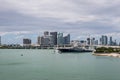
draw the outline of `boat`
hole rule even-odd
[[[56,49],[60,52],[93,52],[93,50],[92,49],[88,49],[80,47],[59,47]]]
[[[91,45],[82,45],[78,42],[76,42],[71,45],[69,45],[69,47],[65,45],[63,46],[61,46],[57,45],[56,50],[59,50],[57,51],[61,53],[66,52],[66,53],[69,52],[67,53],[72,52],[79,52],[77,53],[84,52],[93,52],[94,50],[93,46]]]

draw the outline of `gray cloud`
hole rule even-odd
[[[120,30],[120,26],[119,28],[120,22],[120,16],[119,18],[120,12],[119,8],[120,6],[120,1],[118,0],[99,0],[101,1],[93,0],[51,0],[53,1],[47,0],[0,0],[1,5],[0,6],[0,33],[8,32],[21,31],[40,32],[48,30],[51,31],[58,31],[70,33],[77,36],[77,35],[82,34],[88,33],[93,34],[102,34],[108,33],[119,32]]]

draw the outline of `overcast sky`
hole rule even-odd
[[[116,35],[120,37],[120,12],[120,0],[0,0],[0,34],[3,38],[2,42],[5,43],[12,43],[10,42],[18,43],[22,43],[22,38],[26,37],[30,37],[35,40],[33,41],[35,44],[36,40],[35,38],[39,35],[43,35],[41,34],[45,31],[56,31],[66,33],[70,33],[73,39],[80,39],[82,35],[83,36],[88,36],[88,34],[95,35],[100,35],[104,34],[111,35]]]

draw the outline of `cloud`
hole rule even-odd
[[[21,34],[25,32],[23,31],[28,32],[29,35],[31,31],[33,35],[34,34],[36,34],[41,33],[47,30],[50,31],[55,31],[67,33],[71,33],[72,35],[77,37],[78,36],[86,34],[104,34],[113,33],[115,32],[120,33],[120,26],[119,28],[120,22],[120,9],[119,11],[120,4],[120,0],[98,0],[100,1],[94,0],[50,0],[0,0],[1,5],[0,6],[0,35],[13,34]]]
[[[11,32],[0,32],[0,36],[11,35],[20,35],[31,34],[33,32],[25,31],[15,31]]]
[[[115,0],[114,2],[109,0],[110,1],[106,0],[102,0],[100,1],[90,0],[92,1],[84,0],[85,1],[81,0],[51,0],[53,1],[47,0],[33,0],[35,1],[31,0],[3,0],[5,1],[1,1],[4,5],[1,6],[6,9],[6,8],[17,12],[28,16],[39,17],[56,18],[61,19],[65,21],[90,21],[95,20],[100,18],[100,14],[98,18],[97,14],[99,13],[96,12],[101,12],[104,13],[105,11],[103,12],[103,10],[105,10],[109,8],[111,8],[111,6],[115,7],[117,3],[118,5],[119,0]],[[7,7],[5,6],[8,5]],[[96,14],[94,14],[95,12]]]
[[[86,1],[78,0],[80,1],[76,0],[51,0],[53,1],[47,0],[33,0],[35,1],[31,0],[4,0],[6,1],[1,1],[6,5],[3,5],[5,9],[7,4],[9,7],[8,9],[15,11],[24,15],[31,16],[39,18],[43,17],[46,18],[56,18],[61,19],[66,22],[67,20],[67,22],[71,21],[69,22],[82,21],[92,21],[100,18],[100,14],[98,18],[97,14],[95,15],[91,14],[93,13],[104,10],[104,9],[101,9],[105,7],[105,9],[108,8],[112,6],[110,5],[113,5],[113,0],[110,4],[110,1],[106,0],[97,1],[93,0],[89,1],[85,0]],[[114,2],[119,2],[117,0]],[[115,4],[117,3],[114,3]]]

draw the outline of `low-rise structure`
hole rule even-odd
[[[31,39],[25,38],[23,40],[23,46],[31,46]]]

